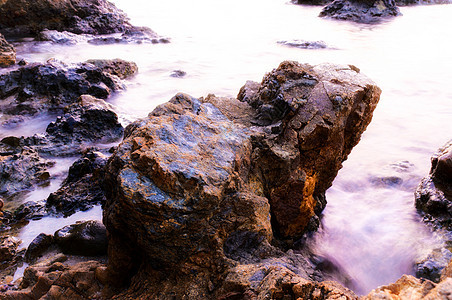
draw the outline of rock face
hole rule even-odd
[[[256,262],[282,252],[270,244],[283,240],[290,244],[290,239],[300,237],[307,230],[314,230],[318,222],[318,216],[325,204],[325,190],[329,187],[345,159],[369,123],[381,91],[355,67],[328,65],[310,66],[292,62],[284,62],[265,77],[261,84],[249,83],[240,91],[239,100],[218,98],[210,94],[206,99],[196,99],[184,94],[178,94],[171,101],[156,108],[147,118],[134,122],[126,128],[124,139],[108,162],[104,184],[107,200],[104,210],[104,222],[109,233],[109,272],[112,278],[123,284],[135,273],[135,282],[142,284],[142,278],[166,278],[169,273],[186,283],[187,290],[177,296],[188,295],[196,289],[197,296],[210,295],[222,285],[225,277],[238,262]],[[165,283],[155,284],[164,291]],[[193,282],[197,282],[197,288],[188,288]]]
[[[336,0],[324,7],[319,16],[322,17],[328,17],[336,19],[353,21],[360,23],[378,23],[385,19],[396,16],[401,15],[401,14],[394,0]]]
[[[16,53],[14,47],[5,40],[4,36],[0,33],[0,67],[7,67],[15,64],[16,60]]]
[[[124,13],[115,7],[112,3],[105,0],[57,0],[53,1],[39,0],[34,1],[22,0],[5,0],[0,2],[0,31],[6,35],[34,35],[45,29],[63,31],[69,31],[74,33],[103,34],[119,32],[123,32],[132,27]]]

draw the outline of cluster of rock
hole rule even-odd
[[[339,66],[327,64],[316,66],[305,65],[294,62],[283,62],[278,68],[266,75],[261,84],[249,82],[241,89],[238,99],[220,98],[210,95],[204,99],[196,99],[184,94],[178,94],[171,101],[156,108],[147,118],[134,122],[125,129],[124,141],[118,146],[107,164],[104,185],[107,201],[104,207],[104,222],[109,233],[109,253],[108,270],[110,278],[117,286],[131,283],[130,288],[121,296],[133,298],[142,293],[151,298],[158,295],[168,298],[172,295],[205,298],[252,297],[268,293],[270,297],[276,295],[275,284],[282,296],[293,294],[296,285],[314,276],[308,261],[295,253],[288,262],[281,246],[291,245],[307,231],[316,229],[319,223],[318,216],[325,206],[325,191],[329,187],[345,159],[369,123],[380,94],[380,89],[353,66]],[[312,293],[319,286],[309,281]],[[268,281],[269,290],[258,287]],[[299,293],[311,290],[299,287]]]

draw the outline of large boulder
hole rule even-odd
[[[334,19],[354,21],[360,23],[377,23],[389,18],[401,15],[401,14],[394,0],[336,0],[324,7],[319,16],[322,17],[329,17]]]
[[[52,1],[44,0],[37,0],[33,1],[23,0],[4,0],[0,2],[0,32],[6,35],[24,36],[29,35],[35,35],[44,29],[73,32],[78,34],[82,33],[91,34],[104,34],[120,32],[124,32],[132,27],[125,13],[118,9],[111,2],[104,0],[56,0]]]
[[[220,286],[232,267],[240,263],[255,262],[274,256],[281,251],[269,243],[290,245],[292,240],[300,237],[308,230],[314,230],[318,224],[318,216],[325,205],[325,191],[329,187],[345,159],[369,123],[381,90],[355,67],[326,64],[315,66],[305,65],[294,62],[283,62],[279,67],[267,75],[260,84],[250,82],[240,91],[239,100],[220,98],[210,95],[205,99],[196,99],[184,94],[178,94],[167,103],[156,108],[147,118],[134,122],[126,128],[124,140],[118,147],[108,162],[104,183],[107,199],[104,209],[104,222],[109,234],[109,274],[116,283],[124,283],[136,273],[136,278],[178,278],[179,287],[188,282],[197,282],[197,295],[210,294]],[[172,286],[166,282],[160,289]],[[188,291],[175,293],[189,295]]]
[[[16,60],[16,52],[13,46],[5,40],[4,36],[0,33],[0,67],[8,67],[15,64]]]

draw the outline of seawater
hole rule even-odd
[[[101,45],[79,44],[70,46],[31,42],[17,43],[18,57],[31,62],[54,58],[67,62],[78,62],[95,58],[120,58],[137,62],[140,73],[128,82],[126,90],[116,95],[109,101],[117,106],[124,124],[146,115],[157,105],[167,101],[178,92],[184,92],[196,97],[212,94],[235,97],[246,80],[260,81],[265,73],[275,68],[284,60],[294,60],[304,63],[316,64],[326,62],[355,65],[381,87],[383,92],[372,121],[359,144],[354,149],[327,194],[328,205],[323,214],[321,228],[310,242],[313,253],[331,261],[347,276],[349,285],[357,292],[363,294],[380,285],[393,282],[403,274],[413,274],[413,262],[441,243],[441,239],[432,234],[419,220],[414,207],[414,191],[423,176],[428,175],[432,153],[451,138],[452,96],[451,74],[452,66],[451,45],[452,5],[401,7],[402,16],[376,25],[368,25],[317,18],[322,7],[294,5],[284,0],[190,0],[159,1],[155,0],[114,0],[115,4],[129,15],[132,24],[150,27],[159,34],[172,39],[170,44],[129,44]],[[324,41],[329,47],[325,49],[309,50],[292,48],[276,43],[280,41],[293,40]],[[0,136],[29,134],[30,127],[26,124],[13,129],[0,129]],[[44,132],[46,123],[39,120],[30,125],[34,132]],[[182,78],[174,78],[169,75],[176,70],[183,70],[187,75]]]

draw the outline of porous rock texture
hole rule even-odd
[[[16,52],[14,48],[11,44],[7,42],[3,35],[0,32],[0,67],[8,67],[15,64],[16,60]]]
[[[319,16],[322,17],[329,17],[335,19],[346,20],[361,23],[377,23],[389,18],[401,15],[401,14],[394,0],[336,0],[323,8]]]
[[[325,191],[331,184],[341,166],[369,123],[382,91],[355,67],[326,64],[314,66],[287,61],[265,76],[261,84],[248,82],[236,99],[219,98],[211,95],[204,99],[196,99],[185,94],[178,94],[168,102],[156,108],[147,118],[134,122],[126,128],[124,140],[118,147],[107,164],[104,184],[107,200],[104,209],[104,220],[109,236],[109,251],[108,272],[110,280],[116,286],[131,284],[129,290],[119,296],[124,298],[141,296],[166,298],[177,297],[196,297],[218,299],[242,299],[248,293],[255,296],[260,293],[258,286],[249,291],[243,287],[271,279],[266,271],[258,271],[259,263],[266,262],[268,270],[281,265],[280,274],[290,272],[291,265],[297,264],[295,277],[308,279],[312,274],[306,261],[283,263],[285,253],[275,245],[288,245],[308,230],[314,230],[318,224],[318,216],[325,205]],[[225,285],[239,272],[237,268],[246,264],[263,278],[242,276],[244,283]],[[290,283],[289,288],[275,296],[277,288],[269,288],[269,296],[277,299],[295,294]],[[279,286],[284,280],[275,280],[273,286]]]

